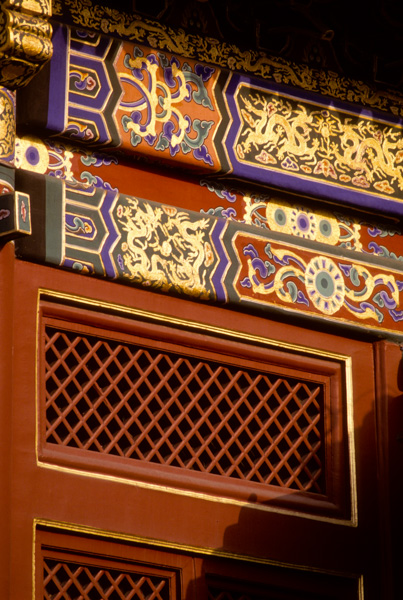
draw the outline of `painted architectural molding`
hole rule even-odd
[[[51,0],[8,0],[0,7],[0,83],[10,89],[15,89],[27,84],[52,56],[52,28],[48,21],[52,12]]]
[[[203,62],[225,69],[242,72],[271,82],[322,95],[327,98],[360,105],[369,109],[388,113],[399,117],[403,116],[403,94],[398,91],[372,87],[363,82],[341,76],[331,71],[313,69],[307,66],[252,50],[243,50],[235,45],[176,29],[132,13],[126,13],[90,0],[53,0],[53,10],[55,19],[72,25],[114,36],[158,50],[176,54],[185,58]]]
[[[162,188],[168,203],[173,203],[179,207],[253,226],[259,230],[266,229],[289,236],[377,256],[403,261],[401,242],[402,231],[399,219],[362,212],[355,214],[337,206],[324,208],[322,202],[314,203],[272,190],[259,191],[239,182],[230,182],[204,177],[200,178],[188,177],[183,172],[180,181],[175,177],[160,173],[149,165],[149,172],[143,163],[129,161],[120,156],[94,150],[64,142],[26,136],[16,139],[15,164],[17,168],[61,179],[73,187],[84,189],[97,188],[142,197],[159,202]]]
[[[15,144],[16,189],[36,199],[31,218],[32,234],[15,242],[18,257],[163,293],[227,305],[238,310],[275,312],[397,336],[403,335],[403,279],[400,220],[403,213],[403,148],[401,123],[391,112],[370,111],[357,104],[327,98],[301,86],[290,87],[272,77],[260,78],[221,68],[216,61],[187,56],[185,49],[159,47],[107,36],[91,29],[83,30],[56,24],[53,32],[54,59],[28,86],[18,92],[17,119],[20,133]],[[88,1],[80,16],[90,19],[92,5]]]
[[[222,168],[213,141],[220,123],[221,117],[213,91],[220,73],[215,69],[198,63],[119,41],[95,33],[72,30],[65,27],[57,27],[54,34],[55,59],[51,61],[49,74],[38,79],[19,97],[19,124],[42,129],[49,135],[57,135],[88,146],[117,148],[128,155],[138,155],[173,164],[182,163],[189,169],[216,172]],[[36,101],[39,89],[42,102]]]
[[[36,212],[33,216],[32,235],[16,243],[18,257],[160,292],[206,301],[223,303],[239,310],[279,311],[285,315],[290,311],[297,316],[324,320],[398,336],[403,334],[403,272],[401,261],[322,243],[317,240],[295,236],[292,240],[280,231],[258,228],[239,222],[122,194],[116,191],[66,185],[59,179],[17,171],[17,184],[20,190],[35,190]],[[326,219],[322,218],[322,230],[326,233]]]
[[[56,28],[53,40],[56,52],[48,71],[19,95],[18,120],[21,128],[42,130],[45,135],[63,138],[90,148],[110,148],[126,155],[207,174],[217,174],[371,210],[403,215],[403,144],[402,127],[393,117],[388,121],[362,109],[334,101],[330,104],[321,97],[227,71],[199,62],[98,34],[60,26]]]

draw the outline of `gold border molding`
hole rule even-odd
[[[33,537],[34,545],[33,554],[35,566],[35,545],[37,532],[38,528],[43,529],[50,529],[69,532],[73,534],[99,537],[109,540],[124,542],[162,549],[182,552],[193,555],[214,557],[246,562],[258,565],[264,565],[278,567],[300,571],[319,573],[335,576],[343,576],[357,579],[358,583],[362,581],[363,577],[353,572],[347,573],[296,564],[275,561],[267,558],[238,554],[214,548],[187,545],[154,538],[148,538],[131,534],[100,529],[89,526],[40,518],[33,518]]]
[[[94,537],[118,543],[123,543],[161,550],[168,550],[172,552],[178,552],[193,556],[223,559],[234,561],[234,566],[240,561],[251,565],[281,568],[289,572],[289,570],[319,574],[337,577],[349,578],[356,581],[358,594],[357,600],[364,600],[364,575],[354,572],[340,572],[335,570],[319,568],[311,566],[281,562],[261,557],[237,554],[213,548],[187,545],[154,538],[149,538],[108,530],[104,530],[84,525],[41,518],[34,518],[32,536],[32,600],[36,600],[36,578],[39,560],[37,542],[38,531],[52,530],[61,533],[66,533],[78,536]]]
[[[52,0],[5,0],[0,9],[0,83],[10,89],[14,89],[26,85],[32,78],[52,56],[53,49],[51,40],[52,28],[48,21],[52,14]]]
[[[147,45],[155,49],[168,51],[183,57],[202,61],[226,69],[247,73],[280,84],[288,85],[342,101],[354,103],[398,116],[403,116],[403,93],[392,90],[381,90],[360,81],[341,76],[332,71],[313,69],[305,65],[296,63],[253,50],[244,51],[232,44],[212,38],[188,33],[181,29],[176,29],[132,13],[126,13],[102,4],[97,4],[89,0],[53,0],[53,10],[55,18],[61,21],[67,20],[76,26],[103,32],[104,34],[117,35],[123,39]]]

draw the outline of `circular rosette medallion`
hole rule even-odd
[[[316,240],[319,242],[326,243],[331,245],[335,245],[338,243],[340,235],[340,231],[338,223],[336,219],[329,215],[324,216],[318,216],[317,225]]]
[[[44,143],[40,139],[26,136],[28,137],[17,138],[16,143],[16,166],[20,168],[39,173],[46,173],[49,163],[49,158],[47,149]]]
[[[291,232],[292,234],[303,238],[312,240],[316,239],[317,229],[317,219],[315,215],[310,211],[306,209],[296,207],[291,210],[291,218],[290,216]]]
[[[290,234],[292,233],[291,228],[291,212],[292,210],[290,206],[286,204],[280,204],[269,202],[266,208],[266,216],[268,225],[271,230],[274,231]]]
[[[330,315],[336,313],[342,306],[344,302],[345,292],[345,288],[343,276],[340,270],[337,266],[331,259],[324,257],[316,257],[309,262],[306,269],[305,284],[309,298],[315,307],[323,313]]]

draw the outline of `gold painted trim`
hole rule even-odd
[[[352,361],[350,356],[285,342],[201,323],[121,305],[55,291],[43,288],[38,288],[36,321],[36,358],[35,371],[36,385],[35,394],[36,414],[35,445],[36,463],[38,467],[71,474],[124,484],[144,489],[148,489],[213,502],[251,508],[261,511],[298,517],[310,520],[336,524],[351,527],[358,527],[358,510],[355,461]],[[166,327],[168,317],[170,326],[180,326],[231,339],[246,341],[272,348],[288,350],[301,354],[324,357],[339,363],[343,368],[343,374],[345,378],[345,386],[347,410],[348,450],[350,471],[351,509],[351,519],[341,519],[311,514],[293,510],[254,504],[217,495],[202,493],[110,475],[106,475],[80,469],[55,465],[39,459],[39,362],[40,303],[42,298],[55,299],[77,304],[86,308],[98,308],[134,318],[141,318],[156,323],[162,322]]]
[[[347,578],[362,579],[362,575],[351,573],[342,572],[277,561],[265,558],[233,553],[214,548],[195,546],[158,539],[111,531],[73,523],[37,518],[33,518],[34,538],[36,533],[36,528],[45,528],[58,529],[62,531],[67,531],[72,533],[103,537],[107,539],[149,546],[204,556],[214,557],[246,562],[256,564],[265,565],[308,572],[311,572]]]
[[[350,492],[351,514],[351,522],[357,526],[358,524],[358,508],[357,485],[356,460],[354,429],[353,385],[352,366],[352,358],[350,357],[345,360],[345,368],[344,372],[345,378],[346,404],[347,434],[347,441],[350,472]]]
[[[61,235],[61,252],[60,265],[62,264],[65,258],[66,254],[66,229],[65,225],[66,221],[66,214],[65,216],[66,208],[66,183],[63,179],[62,184],[62,212],[61,216],[62,220]],[[48,212],[46,210],[46,215]]]
[[[67,59],[66,64],[64,88],[66,92],[69,90],[70,76],[70,69],[71,63],[70,56],[70,52],[67,52]],[[68,123],[68,102],[64,101],[63,114],[64,130],[67,129]],[[67,27],[66,29],[67,33],[66,40],[66,48],[71,48],[71,28]]]
[[[309,520],[328,523],[350,527],[356,527],[357,523],[351,520],[328,517],[296,511],[263,505],[256,504],[212,494],[196,492],[179,488],[172,487],[165,485],[155,484],[127,478],[119,476],[100,474],[93,471],[86,471],[82,469],[70,467],[64,467],[45,462],[37,459],[37,467],[59,472],[71,474],[84,477],[127,485],[133,487],[150,490],[216,503],[221,505],[226,504],[243,508],[248,507],[262,512],[280,514],[287,516],[297,517]]]
[[[358,582],[358,596],[359,600],[364,600],[364,576],[362,575],[360,575]]]
[[[299,344],[295,344],[262,336],[255,335],[244,332],[216,326],[171,316],[166,314],[153,312],[132,307],[103,301],[99,300],[44,288],[38,288],[38,315],[40,307],[39,303],[42,296],[46,296],[51,299],[55,299],[75,303],[90,309],[95,307],[99,309],[120,313],[120,316],[130,316],[133,318],[139,318],[146,319],[155,323],[162,323],[167,327],[167,317],[169,320],[169,326],[173,325],[198,330],[238,341],[246,341],[260,345],[294,351],[300,354],[304,354],[325,358],[339,362],[345,362],[350,356],[325,350],[318,348],[313,348]]]

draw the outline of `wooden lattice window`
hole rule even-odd
[[[67,561],[60,561],[45,557],[44,562],[44,597],[54,600],[67,600],[79,598],[83,600],[93,600],[97,598],[106,598],[110,600],[122,600],[122,598],[139,599],[149,598],[155,600],[170,600],[169,579],[159,576],[151,576],[146,574],[119,569],[105,568],[94,565],[88,565],[83,562],[78,563]]]
[[[180,557],[155,549],[142,548],[112,540],[68,534],[54,530],[40,530],[36,532],[35,571],[36,599],[52,600],[179,600],[183,597],[182,590],[186,590],[193,572],[192,560],[186,557]]]
[[[172,600],[205,598],[211,600],[358,600],[358,578],[318,572],[307,569],[285,568],[280,565],[263,564],[226,558],[207,558],[189,550],[185,552],[149,545],[145,547],[131,542],[88,533],[84,537],[72,527],[68,532],[49,524],[36,527],[35,542],[35,600]]]
[[[173,353],[47,327],[46,332],[46,438],[48,442],[97,452],[263,483],[324,493],[323,386],[302,380],[197,358]]]
[[[133,333],[72,324],[52,318],[43,318],[41,431],[44,447],[51,452],[55,449],[71,457],[85,452],[90,463],[96,455],[106,457],[127,469],[149,465],[156,469],[154,476],[182,471],[202,475],[204,482],[221,480],[252,484],[249,494],[257,490],[279,488],[296,491],[325,498],[330,488],[329,460],[336,460],[331,467],[339,469],[340,443],[331,450],[332,438],[328,431],[337,425],[339,439],[343,429],[342,414],[330,414],[333,406],[339,410],[340,395],[334,384],[334,368],[330,364],[330,374],[321,372],[324,361],[318,360],[319,368],[312,360],[270,350],[231,343],[194,334],[183,340],[183,332],[173,329],[161,337],[157,328],[150,326],[139,334],[134,324]],[[336,389],[336,398],[331,398],[331,388]],[[313,364],[317,373],[308,370]]]

